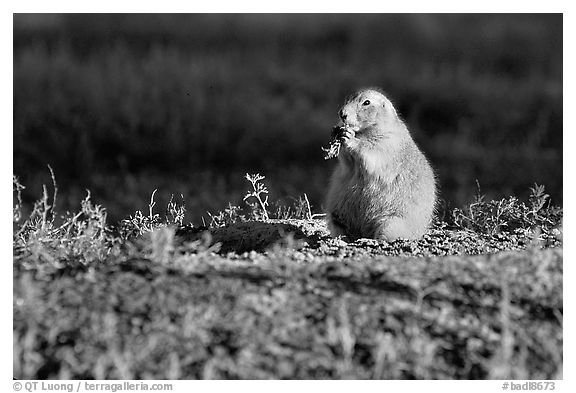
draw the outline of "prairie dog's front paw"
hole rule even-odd
[[[351,140],[355,138],[355,131],[352,127],[346,126],[338,126],[333,128],[333,138],[345,143],[346,144],[350,142]]]
[[[355,133],[353,130],[349,129],[343,129],[345,130],[341,133],[340,138],[342,141],[346,143],[347,142],[354,138],[355,138]]]
[[[346,129],[341,135],[340,140],[343,146],[347,149],[354,149],[356,148],[358,144],[358,140],[356,137],[356,133],[355,131],[350,129]]]

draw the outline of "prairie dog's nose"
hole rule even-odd
[[[339,115],[340,117],[343,121],[346,120],[347,116],[347,114],[342,110],[344,109],[340,109],[339,111]]]

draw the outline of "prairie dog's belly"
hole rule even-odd
[[[394,194],[394,186],[381,182],[374,178],[368,179],[363,176],[359,176],[357,172],[351,172],[342,177],[338,183],[335,197],[332,202],[332,219],[344,227],[347,233],[353,237],[369,237],[373,235],[381,224],[382,220],[399,213],[398,211],[397,201]]]

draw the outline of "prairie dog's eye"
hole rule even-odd
[[[370,101],[369,100],[365,100],[362,105],[365,106],[370,105]]]

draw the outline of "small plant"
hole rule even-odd
[[[130,215],[129,218],[122,220],[119,227],[120,236],[122,239],[126,239],[132,236],[139,236],[145,233],[150,232],[162,225],[161,219],[159,214],[153,212],[156,202],[154,201],[154,197],[157,190],[156,188],[152,193],[149,205],[149,210],[148,215],[144,215],[140,210],[137,210],[134,215]]]
[[[280,219],[303,219],[310,220],[315,218],[324,216],[326,214],[312,214],[311,210],[311,206],[306,193],[304,193],[303,196],[298,197],[298,199],[294,198],[290,198],[294,201],[292,205],[288,205],[283,203],[275,202],[276,208],[275,218]]]
[[[39,236],[48,235],[54,228],[55,215],[54,208],[56,204],[57,188],[55,177],[52,168],[48,166],[53,184],[53,190],[52,205],[50,205],[49,200],[47,187],[43,184],[43,194],[41,199],[35,202],[32,211],[29,216],[17,230],[16,227],[14,237],[15,239],[21,236],[25,237],[32,233]],[[21,191],[26,188],[19,182],[17,177],[13,175],[13,190],[16,194],[16,202],[13,208],[13,223],[16,224],[22,217],[22,208],[23,204],[21,196]]]
[[[294,210],[292,206],[277,201],[273,203],[274,209],[275,209],[274,216],[277,219],[286,220],[284,219],[297,218],[301,218],[297,216],[297,212]]]
[[[324,147],[321,148],[324,153],[324,160],[326,160],[334,158],[338,156],[339,154],[340,149],[341,145],[341,141],[336,139],[332,139],[334,140],[331,140],[328,148],[324,148]]]
[[[167,206],[166,214],[163,221],[160,214],[154,212],[157,202],[154,200],[157,190],[156,188],[152,193],[148,207],[148,214],[146,215],[139,210],[120,222],[118,230],[121,239],[126,239],[133,236],[139,236],[152,231],[160,227],[164,227],[173,225],[179,227],[183,226],[186,211],[184,197],[182,194],[180,196],[182,201],[181,205],[174,201],[174,197],[172,194]]]
[[[529,206],[515,197],[510,197],[486,202],[479,189],[474,201],[464,210],[456,208],[453,212],[454,223],[458,227],[471,229],[477,232],[493,235],[505,231],[512,231],[518,228],[529,229],[536,227],[543,229],[550,229],[558,225],[562,217],[562,209],[549,206],[549,195],[544,192],[544,186],[536,184],[530,189]]]
[[[23,205],[21,193],[25,188],[19,181],[17,177],[13,175],[13,193],[15,193],[16,200],[13,204],[13,223],[17,223],[21,220],[22,216],[22,209]]]
[[[208,227],[222,227],[237,223],[238,222],[246,221],[246,217],[240,213],[242,209],[238,206],[229,203],[227,208],[223,211],[218,212],[217,214],[207,213],[210,217],[211,221]]]
[[[74,256],[80,259],[84,263],[104,260],[112,248],[114,240],[108,231],[106,220],[106,210],[101,206],[92,202],[90,192],[88,190],[87,195],[81,203],[81,211],[65,221],[63,225],[58,228],[58,232],[54,234],[55,238],[61,238],[60,243],[64,245],[69,256]]]
[[[268,202],[268,191],[266,187],[263,183],[259,182],[266,177],[259,174],[255,174],[251,175],[247,173],[245,177],[252,185],[252,191],[248,191],[243,200],[245,201],[250,198],[254,198],[257,202],[246,202],[252,208],[252,212],[256,218],[260,217],[267,221],[269,217],[267,210]]]
[[[326,214],[312,214],[310,202],[306,193],[297,198],[289,197],[294,202],[290,204],[280,201],[274,201],[269,204],[267,187],[261,181],[266,178],[259,174],[246,174],[245,178],[251,183],[252,189],[247,192],[243,199],[249,207],[251,211],[247,214],[242,214],[244,209],[229,203],[226,209],[215,214],[207,212],[211,220],[207,227],[222,227],[249,220],[269,220],[270,218],[279,219],[304,219],[308,220],[316,218],[322,217]]]
[[[173,201],[173,196],[172,194],[167,207],[168,212],[169,216],[165,217],[168,224],[173,224],[178,226],[182,226],[186,211],[184,197],[181,193],[180,196],[183,204],[179,205]]]
[[[549,194],[545,194],[545,188],[543,185],[539,185],[535,183],[534,186],[530,188],[531,192],[529,199],[531,209],[531,213],[534,218],[539,217],[540,212],[544,211],[544,207],[546,203],[549,199]]]
[[[61,225],[56,224],[56,214],[54,208],[56,201],[56,184],[52,170],[51,172],[54,188],[54,194],[50,205],[47,187],[43,186],[42,198],[35,202],[32,210],[27,219],[20,223],[22,217],[20,212],[22,203],[19,193],[24,188],[15,176],[13,177],[14,189],[17,201],[15,206],[14,227],[14,252],[15,258],[26,258],[30,261],[29,266],[38,263],[47,262],[52,266],[57,268],[73,263],[87,264],[93,261],[103,261],[115,244],[108,231],[106,223],[106,210],[99,205],[93,204],[90,193],[81,201],[81,209],[77,214],[68,213],[59,219]]]

